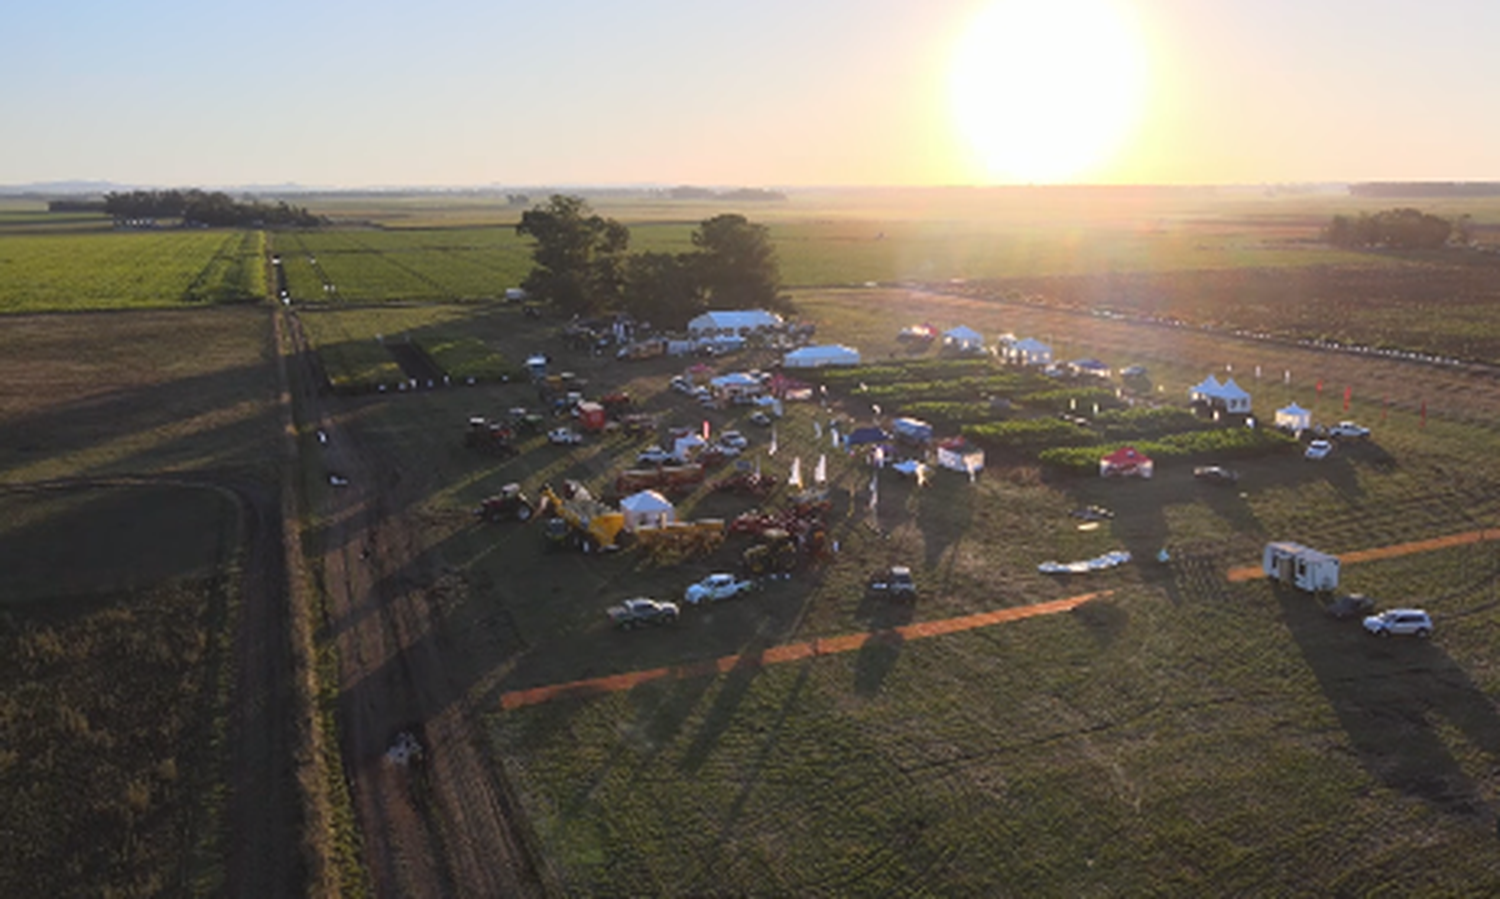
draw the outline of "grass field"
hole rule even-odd
[[[866,509],[868,469],[841,454],[830,454],[838,560],[743,600],[689,613],[676,630],[621,635],[605,627],[603,606],[630,595],[672,596],[701,575],[730,567],[746,542],[735,537],[715,556],[657,569],[630,553],[596,557],[544,555],[536,525],[472,526],[467,509],[509,480],[528,489],[572,477],[600,489],[644,442],[606,436],[569,451],[533,437],[511,461],[471,455],[460,445],[464,418],[534,401],[522,384],[353,402],[345,418],[429,499],[410,513],[422,520],[426,552],[462,574],[442,592],[465,696],[488,705],[496,761],[516,785],[546,862],[569,892],[686,895],[714,892],[819,895],[1362,893],[1378,888],[1459,892],[1500,886],[1491,864],[1500,722],[1491,700],[1500,683],[1489,649],[1496,636],[1496,546],[1490,543],[1347,567],[1344,585],[1390,602],[1422,603],[1440,618],[1432,643],[1377,643],[1325,616],[1312,598],[1277,595],[1262,582],[1230,585],[1224,572],[1255,560],[1265,540],[1291,537],[1336,553],[1500,524],[1500,480],[1487,460],[1495,437],[1492,391],[1462,404],[1445,399],[1467,376],[1447,370],[1093,318],[1057,310],[903,291],[825,291],[797,295],[824,337],[852,341],[876,357],[898,351],[893,332],[909,319],[1045,335],[1070,354],[1147,364],[1165,396],[1178,398],[1209,371],[1266,369],[1262,382],[1242,376],[1263,415],[1293,395],[1326,420],[1341,417],[1342,385],[1353,385],[1353,416],[1376,428],[1376,440],[1319,466],[1292,456],[1243,461],[1240,490],[1216,490],[1165,466],[1149,484],[1051,477],[1031,466],[999,463],[973,486],[944,473],[926,490],[883,475],[877,531]],[[743,426],[761,463],[780,475],[795,454],[808,472],[827,443],[814,437],[815,407],[794,405],[778,428],[779,454],[735,410],[705,412],[662,389],[673,362],[620,363],[570,354],[547,337],[549,326],[516,319],[493,331],[478,319],[469,328],[507,355],[543,347],[601,391],[625,386],[666,424]],[[847,654],[704,673],[693,666],[732,653],[749,659],[774,646],[1054,600],[1096,588],[1116,591],[1073,612],[908,643],[882,636]],[[512,690],[666,666],[683,672],[624,692],[501,711],[499,696]],[[1036,564],[1124,548],[1145,560],[1166,545],[1176,560],[1065,582],[1037,573]],[[889,562],[912,563],[925,596],[912,611],[863,599],[862,577]],[[731,517],[748,502],[702,492],[681,504],[682,517]],[[1118,517],[1095,532],[1078,531],[1067,510],[1092,502],[1114,507]],[[870,410],[840,399],[842,415],[861,420]]]
[[[232,500],[212,489],[143,484],[63,487],[0,494],[0,710],[0,800],[17,826],[0,850],[0,889],[10,895],[103,892],[132,897],[220,889],[223,880],[223,770],[226,760],[229,619],[236,592],[231,577],[239,544],[239,510]]]
[[[0,225],[0,313],[167,307],[189,304],[239,302],[265,297],[264,238],[260,232],[224,231],[172,231],[60,235],[15,233]]]

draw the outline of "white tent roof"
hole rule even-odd
[[[981,333],[973,329],[966,326],[961,325],[946,331],[943,335],[944,341],[969,343],[972,342],[983,342],[983,337]]]
[[[783,324],[782,316],[763,310],[726,310],[706,312],[692,319],[688,324],[689,331],[730,329],[734,330],[778,327]]]
[[[1304,409],[1294,402],[1276,411],[1278,415],[1297,416],[1297,417],[1309,415],[1309,410]]]
[[[738,387],[761,386],[761,380],[744,372],[734,372],[711,379],[710,385],[716,387]]]
[[[1231,376],[1222,386],[1218,395],[1226,399],[1234,398],[1239,399],[1250,399],[1250,394],[1237,385]]]
[[[784,357],[783,364],[794,367],[833,363],[859,364],[860,355],[857,349],[841,345],[834,344],[803,347],[788,353]]]
[[[620,507],[622,512],[641,513],[666,512],[675,510],[673,504],[657,491],[653,490],[645,490],[626,497],[620,501]]]
[[[1213,397],[1219,397],[1224,396],[1223,391],[1224,386],[1211,374],[1204,379],[1204,381],[1190,388],[1190,393]]]

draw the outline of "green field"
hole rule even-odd
[[[266,295],[263,236],[260,232],[220,231],[170,231],[58,235],[15,233],[0,222],[0,312],[81,311],[103,309],[170,307],[186,304],[213,304],[256,300]]]
[[[1441,619],[1432,643],[1378,642],[1326,617],[1315,600],[1224,580],[1227,568],[1255,562],[1266,539],[1299,538],[1336,553],[1500,524],[1500,482],[1487,458],[1496,436],[1493,399],[1473,407],[1436,400],[1455,375],[1437,369],[1095,319],[1075,313],[897,291],[801,292],[798,297],[824,337],[853,341],[876,357],[900,351],[893,332],[909,319],[1047,334],[1065,353],[1097,353],[1116,365],[1142,360],[1171,398],[1210,371],[1295,370],[1291,392],[1310,404],[1315,379],[1356,388],[1352,416],[1377,427],[1376,441],[1320,466],[1291,455],[1244,460],[1239,491],[1205,486],[1166,462],[1149,484],[1056,476],[1000,457],[974,486],[944,472],[926,489],[883,475],[877,531],[865,507],[869,471],[857,459],[830,454],[838,559],[746,599],[687,613],[676,630],[618,634],[604,624],[603,606],[632,594],[671,597],[704,573],[732,568],[746,540],[734,537],[716,556],[658,570],[633,553],[588,558],[545,555],[536,525],[470,526],[467,509],[509,480],[529,491],[572,477],[600,490],[645,442],[609,435],[568,451],[533,438],[509,461],[472,455],[460,445],[465,416],[532,402],[524,385],[430,392],[349,410],[363,438],[381,446],[410,489],[422,494],[423,541],[465,584],[449,601],[449,663],[472,701],[488,707],[495,762],[517,789],[547,866],[568,893],[874,895],[1339,893],[1487,891],[1500,885],[1490,861],[1500,722],[1495,710],[1496,543],[1348,567],[1344,585],[1391,603],[1423,604]],[[766,437],[733,409],[704,411],[663,389],[672,361],[627,364],[568,353],[545,324],[514,318],[502,329],[477,317],[467,327],[507,355],[543,345],[600,392],[624,386],[666,424],[738,426],[753,438],[751,456],[779,475],[797,454],[807,472],[826,445],[812,430],[826,415],[812,406],[790,406],[776,458],[765,456]],[[1074,613],[918,641],[877,639],[856,652],[783,664],[694,673],[691,666],[729,654],[1056,599],[1102,588],[1115,593]],[[500,711],[503,692],[661,666],[684,666],[684,673],[621,692]],[[1125,548],[1144,560],[1166,545],[1176,559],[1068,582],[1037,573],[1036,564]],[[912,563],[925,596],[912,611],[863,599],[862,577],[889,562]],[[699,491],[679,506],[682,517],[731,517],[749,502]],[[1067,511],[1092,502],[1118,513],[1098,531],[1080,532]],[[1244,376],[1262,415],[1286,400],[1285,389]],[[869,406],[839,394],[839,413],[861,421]],[[1329,386],[1318,417],[1343,415]],[[440,327],[460,328],[470,307],[458,306]],[[1427,428],[1415,414],[1423,395],[1431,401]],[[769,362],[751,354],[731,366]]]

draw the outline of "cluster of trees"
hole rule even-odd
[[[764,309],[791,313],[790,298],[781,293],[779,267],[767,228],[738,214],[722,214],[701,222],[692,235],[694,250],[687,253],[629,252],[630,231],[623,223],[595,214],[581,197],[554,194],[545,204],[524,212],[516,233],[534,239],[533,268],[522,284],[529,294],[567,314],[589,315],[619,310],[662,327],[677,328],[707,309]]]
[[[1424,213],[1412,208],[1394,208],[1371,215],[1362,213],[1355,217],[1336,215],[1324,233],[1327,241],[1335,246],[1346,247],[1383,247],[1395,249],[1430,249],[1443,247],[1454,233],[1455,223],[1443,218]]]
[[[174,190],[161,191],[137,191],[105,194],[103,208],[105,212],[117,219],[179,218],[188,223],[216,226],[282,226],[315,227],[327,223],[325,218],[310,213],[306,208],[290,206],[284,200],[271,205],[257,201],[240,202],[221,192],[206,192],[198,189]]]

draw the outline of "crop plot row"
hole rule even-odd
[[[301,318],[303,328],[321,360],[332,387],[338,391],[361,392],[379,389],[382,384],[391,387],[407,379],[390,352],[387,343],[409,340],[422,349],[444,373],[456,379],[494,380],[517,374],[515,362],[499,352],[491,343],[476,335],[470,308],[434,304],[408,307],[318,308],[304,309]]]
[[[265,296],[263,241],[258,232],[230,231],[172,231],[167,232],[0,236],[0,311],[13,312],[162,307],[188,302],[232,302]]]

